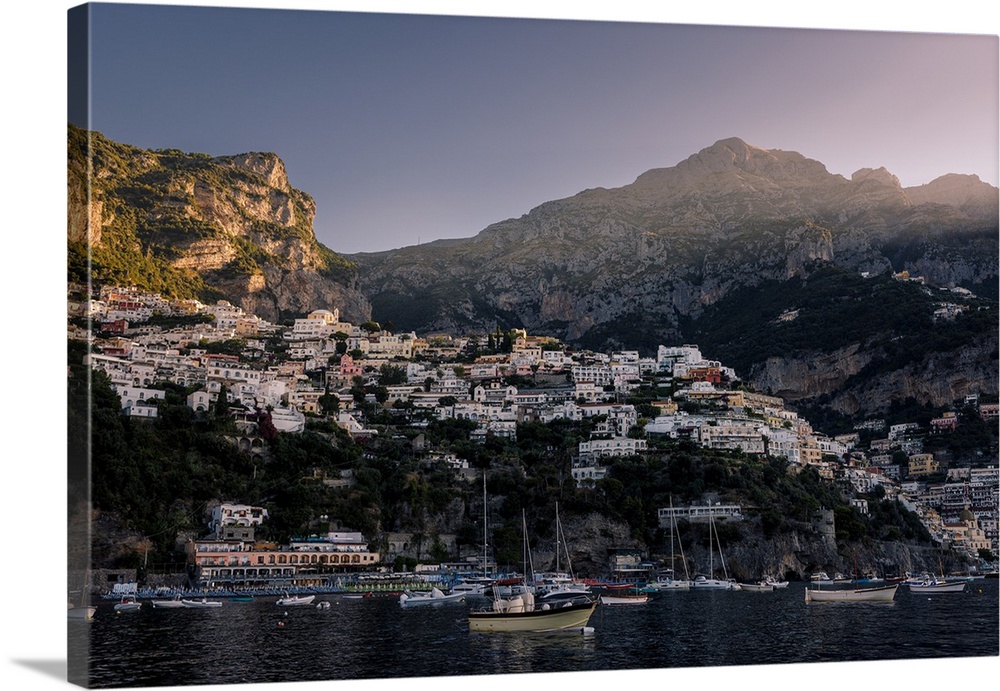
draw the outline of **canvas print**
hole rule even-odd
[[[111,688],[779,665],[836,662],[998,656],[998,36],[298,10],[91,3],[69,10],[69,108],[67,130],[68,674],[75,685]]]

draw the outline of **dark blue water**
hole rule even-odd
[[[467,607],[483,604],[485,600],[402,610],[395,598],[346,599],[335,595],[317,597],[333,602],[332,608],[278,607],[270,597],[248,603],[228,602],[220,609],[153,609],[147,604],[138,612],[116,614],[111,603],[102,603],[93,622],[70,622],[70,630],[89,630],[91,646],[90,685],[102,687],[275,682],[505,673],[666,668],[729,665],[987,656],[1000,655],[1000,610],[997,579],[971,582],[964,593],[917,596],[901,585],[893,603],[804,603],[803,583],[772,593],[694,591],[656,594],[647,606],[600,606],[590,620],[594,633],[508,634],[468,632]]]

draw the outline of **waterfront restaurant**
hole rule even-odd
[[[194,586],[200,588],[280,588],[326,586],[333,585],[336,578],[345,574],[371,570],[380,563],[379,554],[370,550],[360,533],[329,533],[325,535],[294,540],[288,545],[282,546],[250,540],[210,538],[190,541],[188,545],[188,559]]]

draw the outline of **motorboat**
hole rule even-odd
[[[223,603],[221,601],[209,600],[203,597],[199,600],[185,599],[181,600],[183,607],[190,608],[216,608],[221,607]]]
[[[940,581],[933,577],[929,577],[919,582],[913,582],[907,581],[906,583],[912,593],[931,594],[961,592],[965,590],[966,584],[966,580],[954,581]]]
[[[598,600],[583,598],[578,601],[567,601],[562,603],[542,604],[536,608],[533,594],[529,591],[510,599],[495,599],[490,609],[470,612],[468,616],[470,631],[481,632],[544,632],[577,630],[586,631],[589,620],[597,606]]]
[[[314,594],[306,595],[291,595],[286,593],[276,601],[276,604],[282,606],[295,606],[310,605],[314,601],[316,596]]]
[[[691,583],[691,589],[700,590],[717,590],[738,591],[742,587],[733,579],[719,579],[702,574],[697,574]]]
[[[815,584],[834,584],[834,579],[830,578],[826,572],[821,571],[813,573],[810,577],[810,583]]]
[[[673,569],[666,569],[657,573],[655,579],[648,582],[644,588],[645,591],[654,592],[689,590],[692,582],[688,579],[675,579]]]
[[[407,591],[400,595],[399,602],[401,606],[405,608],[417,606],[430,605],[437,605],[449,602],[463,602],[468,595],[463,592],[454,592],[447,594],[435,587],[428,592],[413,592]]]
[[[805,588],[805,602],[886,602],[893,601],[898,584],[869,588],[837,589]]]
[[[775,585],[764,580],[753,583],[739,583],[740,590],[752,592],[773,592],[777,589]]]
[[[141,608],[141,604],[133,595],[127,595],[122,597],[120,601],[114,605],[114,610],[118,612],[136,611]]]
[[[474,578],[460,580],[453,583],[450,589],[451,593],[460,592],[464,593],[468,596],[484,596],[487,587],[492,584],[493,580],[488,578],[482,579]]]
[[[783,589],[788,587],[789,583],[787,580],[778,581],[773,577],[769,575],[764,578],[763,583],[771,585],[776,589]]]
[[[181,595],[177,594],[172,599],[156,599],[151,601],[152,607],[157,609],[162,608],[164,609],[169,608],[182,608],[185,606]]]
[[[649,594],[640,592],[624,593],[611,592],[600,595],[600,603],[603,605],[634,605],[647,604],[649,601]]]

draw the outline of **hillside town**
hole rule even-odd
[[[573,481],[589,486],[605,478],[611,458],[642,457],[653,438],[685,440],[705,448],[784,458],[793,470],[812,466],[823,477],[868,496],[877,486],[918,515],[936,543],[965,553],[974,561],[984,550],[997,554],[1000,483],[996,461],[953,463],[947,453],[924,451],[926,438],[955,433],[969,411],[995,425],[999,406],[971,394],[924,426],[914,422],[888,425],[884,419],[867,419],[848,434],[827,437],[777,397],[748,390],[734,370],[703,355],[697,345],[660,346],[654,356],[642,357],[638,351],[594,352],[569,348],[557,340],[516,329],[468,337],[393,332],[390,325],[341,321],[337,308],[319,309],[283,324],[270,323],[225,301],[172,300],[128,286],[105,286],[90,296],[84,286],[70,286],[69,339],[90,342],[85,364],[106,374],[121,403],[121,415],[138,420],[156,418],[166,382],[188,389],[187,406],[197,414],[209,411],[223,400],[242,433],[233,442],[258,459],[266,453],[258,428],[264,416],[279,433],[300,434],[312,417],[326,416],[357,440],[386,433],[365,416],[374,406],[392,413],[395,424],[419,427],[431,420],[463,420],[475,423],[468,436],[473,441],[496,437],[516,438],[519,423],[593,420],[591,438],[581,442],[572,462]],[[341,563],[369,569],[387,557],[370,550],[362,534],[346,530],[293,543],[280,552],[243,552],[239,562],[291,576],[306,562],[297,558],[304,550],[324,564]],[[234,540],[249,539],[268,512],[258,507],[227,504],[215,507],[209,536],[191,546],[191,559],[200,566],[200,583],[212,583]],[[423,452],[472,481],[475,476],[466,460],[444,450],[424,447]],[[645,405],[626,403],[640,389],[656,393]],[[347,471],[328,483],[348,485],[353,481]],[[865,498],[853,500],[858,512],[868,512]]]

